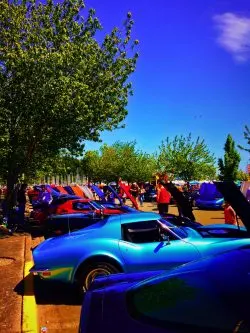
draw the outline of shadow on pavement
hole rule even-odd
[[[31,226],[30,228],[30,232],[31,236],[33,239],[37,237],[40,237],[44,236],[44,230],[39,226],[33,225],[35,226]]]
[[[14,290],[18,295],[24,296],[24,280],[26,279],[21,280],[15,287]]]
[[[31,274],[28,275],[15,286],[14,290],[18,295],[25,296],[30,296],[34,295],[36,300],[36,304],[44,304],[67,305],[77,305],[75,306],[82,305],[83,297],[77,289],[71,286],[64,284],[40,280],[39,278],[35,277]]]
[[[38,278],[36,278],[34,282],[35,296],[37,304],[53,304],[60,305],[58,304],[71,305],[81,305],[83,300],[83,294],[82,296],[77,288],[65,284],[47,281],[43,281]]]

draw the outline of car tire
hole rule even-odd
[[[82,292],[86,292],[89,288],[94,279],[98,276],[102,276],[119,273],[121,272],[118,268],[113,265],[109,263],[103,262],[97,262],[86,266],[85,266],[78,276],[78,284],[81,289]]]

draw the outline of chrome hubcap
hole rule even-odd
[[[108,269],[102,268],[98,268],[91,270],[88,274],[85,281],[85,285],[88,290],[89,287],[96,277],[103,276],[105,276],[110,275],[110,271]]]

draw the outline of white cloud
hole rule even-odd
[[[219,31],[219,36],[217,40],[220,46],[222,46],[226,50],[232,54],[235,60],[242,63],[250,60],[250,18],[244,16],[240,16],[233,13],[225,13],[223,14],[214,16],[213,19],[215,22],[216,26]]]

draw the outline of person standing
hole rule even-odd
[[[137,183],[135,182],[133,182],[130,188],[130,192],[131,194],[134,198],[137,204],[137,200],[139,193],[139,187]],[[134,207],[134,204],[133,205]]]
[[[142,184],[139,189],[139,198],[140,206],[143,206],[144,199],[144,195],[146,191],[145,190],[144,186]]]
[[[124,189],[121,187],[124,186],[125,188],[126,184],[122,179],[123,178],[119,177],[118,182],[118,189],[119,193],[118,191],[119,196],[125,206],[126,202],[126,200],[127,196]]]
[[[24,224],[25,216],[26,198],[26,194],[27,184],[22,184],[20,188],[17,193],[17,200],[18,210],[19,222],[22,224]]]
[[[225,201],[224,206],[224,212],[225,224],[237,225],[237,221],[236,214],[234,210],[228,201]]]
[[[157,203],[159,214],[163,215],[168,213],[169,205],[171,197],[171,195],[163,185],[165,183],[162,181],[160,181],[157,186]]]
[[[38,202],[44,207],[48,207],[51,203],[53,199],[51,193],[47,190],[45,185],[43,183],[41,186],[41,190],[38,196]]]

